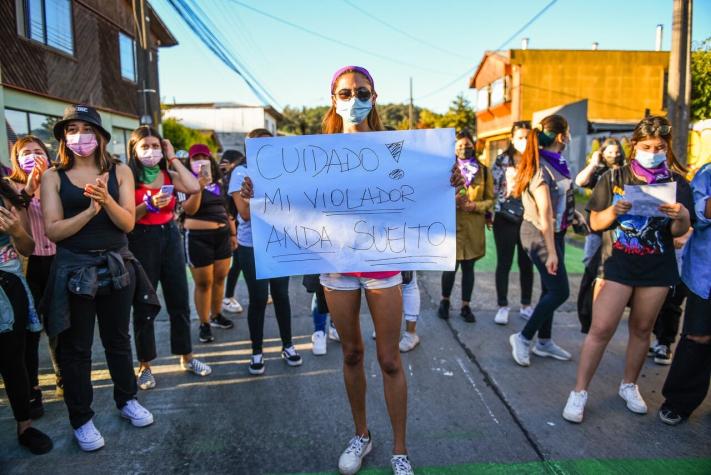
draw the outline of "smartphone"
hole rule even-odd
[[[174,185],[162,185],[160,189],[160,193],[164,195],[172,195],[174,190]]]
[[[210,183],[212,182],[212,178],[211,167],[210,163],[205,163],[201,165],[200,171],[200,175],[206,178]]]

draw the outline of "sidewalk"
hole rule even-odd
[[[689,423],[671,429],[656,420],[660,388],[668,368],[648,363],[640,380],[641,390],[651,409],[648,416],[631,415],[615,392],[620,379],[626,329],[621,326],[593,384],[586,423],[579,425],[568,424],[559,416],[572,384],[581,340],[572,300],[565,305],[553,328],[556,340],[575,355],[573,363],[534,359],[530,368],[518,368],[512,361],[506,337],[520,328],[522,322],[514,311],[508,328],[494,325],[493,273],[477,273],[474,308],[479,321],[472,325],[461,321],[455,313],[459,300],[453,299],[452,319],[446,323],[435,316],[439,293],[439,273],[420,273],[423,314],[418,327],[423,344],[403,358],[409,385],[408,447],[418,473],[643,473],[710,473],[711,465],[708,449],[711,445],[711,402],[709,398]],[[215,330],[217,341],[209,346],[196,343],[195,354],[213,366],[213,374],[205,379],[182,373],[176,357],[169,356],[167,322],[164,314],[157,323],[159,357],[154,366],[159,387],[139,394],[140,401],[153,411],[157,422],[149,428],[137,429],[120,419],[113,403],[111,386],[97,335],[94,370],[96,424],[106,438],[106,448],[91,454],[82,453],[73,440],[63,401],[48,400],[46,415],[35,424],[54,438],[55,450],[44,456],[32,456],[16,445],[12,415],[5,399],[0,404],[0,474],[168,473],[187,474],[334,473],[339,455],[353,431],[341,375],[340,345],[330,342],[328,356],[316,357],[310,353],[310,297],[300,284],[300,278],[291,279],[294,342],[304,357],[304,366],[290,369],[279,359],[280,345],[273,309],[269,306],[266,329],[267,374],[256,378],[246,374],[250,351],[245,313],[237,316],[234,330]],[[366,345],[369,420],[375,448],[365,461],[363,473],[389,473],[391,439],[369,314],[362,304],[361,318]],[[46,398],[52,395],[53,384],[44,338],[40,357]],[[239,301],[246,301],[244,282],[238,285]],[[570,276],[574,295],[579,276]]]

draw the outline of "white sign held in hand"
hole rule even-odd
[[[629,213],[633,215],[649,217],[665,217],[667,216],[658,209],[662,204],[672,204],[676,202],[676,182],[642,185],[625,185],[624,190],[624,200],[632,203],[632,207]]]
[[[246,143],[248,171],[255,187],[250,206],[257,275],[259,279],[302,274],[415,270],[454,270],[456,232],[454,191],[449,182],[454,159],[454,129],[437,129],[248,139]]]

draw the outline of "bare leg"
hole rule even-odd
[[[190,267],[193,278],[195,284],[194,295],[195,306],[201,323],[209,323],[210,319],[211,294],[213,283],[213,265],[210,265],[197,268]]]
[[[211,311],[212,315],[216,315],[222,312],[222,303],[224,292],[225,280],[229,271],[231,258],[215,261],[214,264],[213,277],[210,303],[211,301]]]
[[[636,287],[632,297],[632,308],[628,324],[629,334],[623,383],[636,383],[638,377],[645,360],[649,348],[650,336],[659,313],[669,290],[667,287]]]
[[[332,321],[336,327],[339,335],[343,354],[343,368],[344,380],[357,435],[368,435],[368,430],[366,415],[366,380],[363,363],[364,345],[361,333],[359,318],[360,306],[360,290],[350,291],[343,291],[324,288],[326,300],[330,311]]]
[[[634,288],[614,282],[602,280],[597,280],[593,305],[593,316],[590,330],[584,341],[578,367],[575,391],[587,390],[601,360],[607,345],[614,334]]]
[[[383,378],[385,398],[391,422],[394,439],[393,454],[406,454],[407,384],[400,357],[399,346],[400,331],[402,320],[402,296],[400,285],[388,288],[373,290],[366,290],[366,297],[373,320],[377,335],[376,343],[379,362]]]

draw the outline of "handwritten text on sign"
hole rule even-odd
[[[373,272],[395,270],[454,270],[456,240],[454,190],[448,183],[453,162],[454,129],[436,129],[247,139],[248,174],[253,179],[255,195],[250,204],[254,247],[258,278],[320,273]]]

